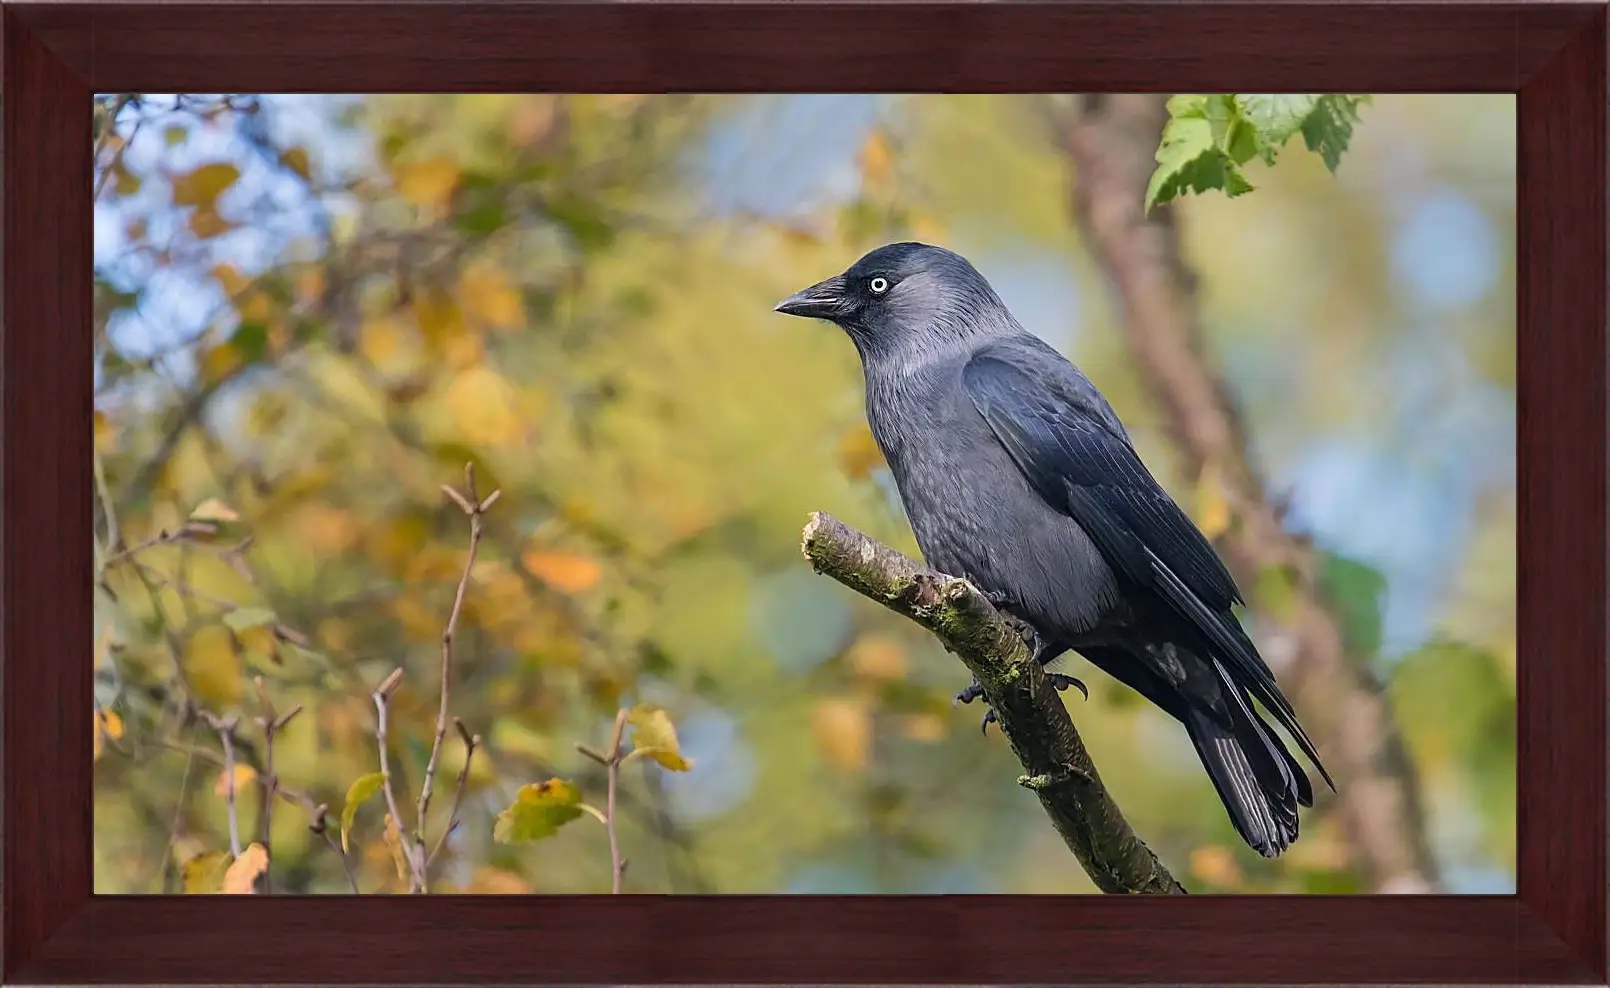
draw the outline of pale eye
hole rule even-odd
[[[889,281],[885,278],[880,276],[872,278],[869,284],[870,290],[876,294],[883,294],[889,287]]]

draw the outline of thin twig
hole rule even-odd
[[[457,818],[467,787],[473,757],[481,742],[480,736],[470,734],[462,721],[454,717],[454,725],[465,747],[465,761],[458,778],[456,790],[447,823],[439,835],[426,860],[427,871],[443,848],[449,836],[455,827]]]
[[[458,504],[470,520],[470,543],[464,568],[457,587],[453,604],[441,638],[440,699],[433,742],[423,777],[417,808],[417,819],[414,837],[415,852],[425,869],[435,854],[435,849],[427,856],[425,847],[427,815],[432,795],[434,779],[448,723],[454,641],[472,571],[483,532],[483,513],[501,494],[495,490],[483,503],[477,496],[473,464],[465,463],[466,490],[463,495],[444,484],[442,490]],[[454,824],[454,816],[450,815],[437,846],[437,850]],[[461,796],[469,765],[468,754],[459,790]]]
[[[187,756],[183,772],[174,814],[169,830],[169,837],[163,858],[158,868],[156,878],[161,884],[159,891],[166,891],[167,866],[172,859],[173,850],[183,823],[189,788],[196,757],[195,752],[189,752]]]
[[[156,534],[131,547],[113,552],[104,560],[103,569],[108,569],[116,564],[130,560],[147,550],[160,545],[184,543],[192,543],[196,536],[216,534],[217,526],[210,523],[193,521],[185,523],[174,529],[162,529]],[[115,534],[108,538],[108,548],[115,548],[117,539]],[[109,494],[102,493],[108,502],[104,508],[110,516]]]
[[[126,149],[137,135],[144,122],[143,117],[137,120],[127,139],[122,139],[112,158],[98,177],[92,196],[92,202],[97,202],[109,178],[122,158]],[[109,113],[106,129],[97,142],[93,158],[97,164],[102,152],[114,133],[118,116],[124,108],[135,101],[135,96],[125,95],[119,97]]]
[[[116,553],[121,536],[113,502],[106,476],[102,456],[97,448],[93,457],[93,472],[97,495],[101,505],[106,525],[106,535],[105,548],[108,558],[102,560],[100,570],[104,571],[114,557],[110,555]]]
[[[608,756],[607,802],[605,812],[605,823],[609,838],[612,869],[612,894],[620,894],[626,863],[621,856],[616,823],[616,801],[619,771],[622,759],[621,744],[629,711],[622,707],[616,715]]]
[[[410,845],[404,836],[402,820],[394,794],[388,754],[388,699],[402,678],[403,670],[399,666],[377,688],[372,695],[377,714],[377,725],[375,733],[379,755],[380,770],[383,778],[383,790],[392,823],[396,827],[404,858],[408,865],[410,874],[410,892],[425,892],[426,888],[420,864],[416,861]]]
[[[322,836],[327,844],[339,857],[349,884],[354,894],[361,894],[349,857],[331,831],[328,824],[328,805],[322,803],[315,806],[304,804],[312,818],[309,829],[313,833]]]
[[[260,778],[263,794],[260,816],[261,842],[266,852],[271,852],[271,835],[272,811],[279,786],[279,782],[274,763],[274,741],[276,736],[302,709],[298,703],[282,715],[277,715],[268,696],[262,677],[256,676],[254,682],[262,714],[256,721],[264,734],[264,770]],[[262,875],[263,891],[266,895],[271,891],[270,865],[266,864]],[[268,854],[268,860],[272,862],[272,853]]]
[[[236,803],[234,734],[238,724],[238,718],[233,715],[220,719],[209,713],[204,713],[204,717],[219,735],[224,749],[223,770],[226,788],[226,797],[231,855],[238,859],[242,853]]]

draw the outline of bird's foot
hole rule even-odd
[[[1085,700],[1089,700],[1089,691],[1085,684],[1077,678],[1060,673],[1048,672],[1047,677],[1049,681],[1058,692],[1063,692],[1072,687],[1077,688]]]
[[[984,694],[981,686],[976,680],[953,696],[953,706],[964,704],[969,704]]]
[[[1047,679],[1058,692],[1062,692],[1075,687],[1087,701],[1090,695],[1087,686],[1077,678],[1059,673],[1047,672]],[[983,695],[982,687],[975,681],[954,696],[953,705],[967,704]],[[982,734],[987,735],[989,724],[999,722],[996,712],[992,707],[987,709],[980,726]]]

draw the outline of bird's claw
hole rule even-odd
[[[1071,687],[1077,688],[1085,700],[1089,700],[1089,691],[1085,684],[1077,678],[1063,674],[1047,672],[1047,679],[1059,693]]]
[[[975,681],[953,696],[953,706],[964,704],[970,704],[976,699],[983,695],[983,691],[981,685]]]
[[[989,725],[993,722],[999,722],[994,708],[988,708],[981,722],[981,734],[987,736]]]

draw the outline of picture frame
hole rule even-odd
[[[1606,979],[1606,7],[1598,3],[1180,4],[899,2],[445,3],[66,2],[7,2],[3,8],[4,273],[1,327],[3,479],[3,918],[0,975],[9,983],[1046,983],[1603,983]],[[91,96],[97,92],[682,91],[1143,91],[1162,89],[1515,92],[1518,100],[1518,442],[1519,446],[1518,891],[1514,896],[862,897],[797,896],[251,897],[226,902],[188,897],[91,895],[91,550]]]

